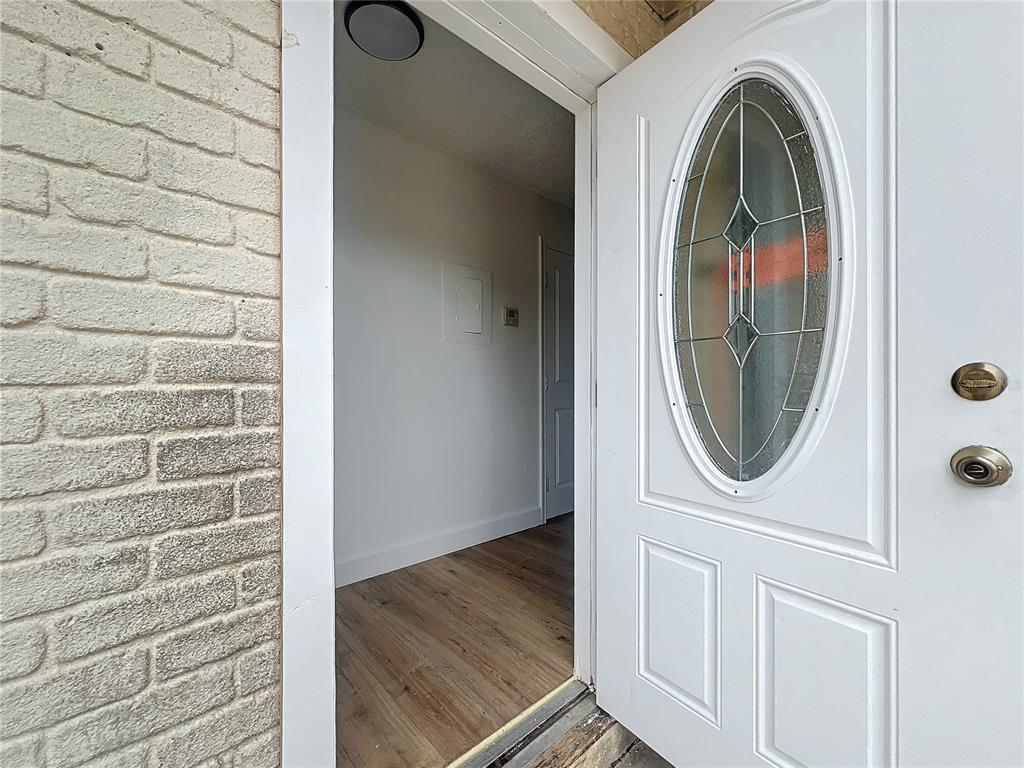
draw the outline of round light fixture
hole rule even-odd
[[[406,3],[395,0],[353,0],[346,8],[344,18],[345,28],[353,42],[367,54],[386,61],[400,61],[413,57],[420,49],[424,40],[424,27],[416,14]]]

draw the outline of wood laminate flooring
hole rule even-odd
[[[347,586],[336,590],[337,762],[339,768],[442,768],[572,676],[573,618],[572,515],[541,526]]]

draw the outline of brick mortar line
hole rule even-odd
[[[240,26],[234,22],[226,18],[219,16],[216,11],[203,5],[202,0],[196,2],[193,0],[184,0],[185,4],[198,10],[204,13],[214,20],[221,24],[243,33],[254,40],[261,42],[267,45],[275,46],[280,50],[281,39],[272,42]],[[280,35],[281,20],[281,13],[279,4],[270,0],[266,0],[266,5],[272,5],[276,10],[278,16],[279,26],[279,30],[278,34]],[[254,1],[252,5],[258,5]],[[231,52],[234,54],[234,47]]]
[[[117,76],[122,76],[140,83],[151,82],[150,78],[153,58],[152,47],[142,75],[124,71],[110,65],[104,56],[88,57],[51,43],[41,38],[5,23],[0,22],[0,31],[43,49],[45,53],[50,53],[75,58],[81,61],[94,63]],[[69,0],[70,4],[89,12],[95,16],[100,16],[87,7],[79,5]],[[49,100],[45,87],[42,95],[29,97],[39,100]],[[132,30],[141,33],[145,38],[149,34],[138,30]],[[46,86],[46,78],[42,77],[42,82]],[[106,21],[112,21],[108,18],[101,16]],[[120,26],[117,21],[113,24]],[[12,89],[2,88],[6,91]]]
[[[239,394],[243,391],[253,389],[270,392],[279,388],[273,383],[256,383],[239,385],[233,382],[217,382],[206,384],[199,382],[188,382],[180,384],[158,382],[145,387],[144,391],[154,391],[162,393],[170,393],[214,390],[220,392],[229,392]],[[0,392],[7,392],[11,394],[34,394],[45,387],[46,392],[39,394],[40,399],[45,401],[56,394],[60,394],[60,390],[65,387],[71,392],[76,391],[74,387],[91,386],[98,396],[139,391],[138,384],[108,384],[101,383],[92,385],[75,384],[71,385],[0,385]],[[28,445],[32,443],[9,443],[9,445]]]
[[[112,335],[129,335],[160,339],[170,338],[185,341],[201,339],[232,341],[260,346],[280,344],[280,330],[276,338],[268,338],[247,336],[237,321],[237,312],[246,301],[280,302],[279,298],[253,294],[240,294],[163,282],[158,279],[148,278],[142,280],[124,281],[110,280],[116,285],[128,285],[169,290],[221,299],[234,308],[235,329],[226,334],[203,333],[191,333],[180,331],[140,331],[66,325],[53,316],[52,299],[53,281],[62,278],[52,277],[40,278],[44,285],[44,312],[37,317],[2,326],[6,329],[21,331],[27,328],[36,328],[46,331],[56,330],[73,333],[108,333]],[[105,282],[100,278],[94,279],[77,277],[77,273],[58,273],[54,274],[76,274],[74,278],[86,283]]]
[[[7,146],[2,148],[2,153],[8,153],[17,157],[27,157],[46,167],[52,166],[87,173],[94,173],[107,179],[188,199],[201,199],[231,210],[274,217],[280,215],[266,210],[224,201],[201,192],[186,191],[160,186],[152,177],[153,164],[147,149],[146,176],[138,179],[118,175],[85,165],[81,165]],[[252,168],[271,172],[278,177],[277,184],[279,192],[281,187],[280,172],[265,167],[244,164]],[[187,242],[224,247],[225,243],[209,243],[194,237],[183,237]],[[92,220],[80,218],[68,211],[70,218],[88,223],[96,223]],[[48,188],[48,202],[59,203],[57,199],[51,200]],[[148,232],[142,225],[132,222],[133,225]],[[212,156],[223,160],[228,156]],[[237,232],[234,241],[237,242]]]
[[[57,729],[81,717],[98,712],[101,710],[128,702],[154,688],[160,684],[152,682],[151,663],[147,667],[147,685],[131,696],[109,702],[43,727],[38,728],[23,733],[4,741],[0,741],[0,744],[31,737],[39,738],[43,740],[45,754],[45,746],[49,741],[51,735]],[[148,735],[142,739],[123,744],[87,759],[85,762],[97,761],[108,755],[123,749],[128,749],[145,745],[147,741],[172,728],[177,727],[181,723],[176,723],[166,728]],[[232,696],[221,709],[239,700],[236,687],[232,686]],[[211,667],[220,662],[211,662],[192,671],[197,672],[207,667]],[[84,763],[80,761],[73,764],[76,768]],[[191,719],[196,720],[204,715],[200,715]]]
[[[132,222],[121,224],[114,224],[109,222],[88,220],[77,218],[59,201],[49,201],[50,207],[48,212],[29,211],[0,203],[0,209],[13,211],[21,215],[40,221],[55,221],[59,223],[69,223],[87,228],[97,228],[116,233],[132,233],[147,237],[153,237],[188,245],[219,249],[240,249],[257,255],[280,260],[280,254],[264,254],[246,247],[236,242],[228,243],[210,243],[185,236],[147,230]],[[280,213],[267,213],[262,211],[245,209],[241,213],[258,215],[270,219],[276,219],[279,227],[281,218]],[[90,171],[79,166],[68,166],[86,172]],[[110,177],[122,181],[130,181],[122,177]],[[10,150],[2,149],[0,156]],[[163,191],[174,191],[157,188]],[[14,155],[20,154],[12,151]]]
[[[155,449],[158,441],[166,440],[199,439],[210,437],[231,437],[252,434],[280,436],[280,431],[277,426],[256,425],[250,426],[235,423],[230,425],[214,425],[206,427],[187,427],[176,430],[170,430],[158,434],[154,431],[141,433],[129,432],[77,437],[58,434],[54,440],[38,441],[32,443],[6,444],[4,448],[21,448],[30,449],[36,447],[61,446],[88,446],[92,444],[103,444],[118,440],[140,438],[150,442],[150,447]],[[4,499],[5,504],[12,499]],[[16,497],[20,498],[36,498],[34,497]],[[218,473],[210,476],[220,476]]]
[[[114,329],[94,328],[74,328],[48,324],[42,327],[54,329],[54,332],[77,336],[81,334],[94,338],[123,341],[127,336],[140,341],[149,340],[155,344],[175,341],[183,343],[209,345],[228,344],[234,346],[246,346],[272,350],[280,350],[281,340],[245,339],[236,339],[229,336],[199,336],[178,332],[147,333],[138,331],[123,331]],[[276,384],[280,381],[266,381],[248,382],[244,380],[236,379],[232,381],[215,381],[210,384]],[[240,298],[275,298],[244,294],[232,294]],[[45,384],[33,385],[25,385],[3,384],[2,386],[58,386]],[[202,380],[189,380],[181,383],[203,384]],[[65,386],[87,386],[87,384],[68,384]],[[154,351],[152,347],[147,347],[148,352]],[[163,381],[163,383],[180,383]]]
[[[280,174],[280,168],[252,163],[243,159],[239,154],[237,135],[235,130],[232,150],[225,152],[218,152],[202,146],[164,135],[144,125],[126,125],[100,115],[80,110],[56,100],[47,92],[37,96],[26,94],[11,88],[0,86],[0,92],[9,93],[38,102],[51,104],[63,111],[91,119],[128,131],[139,131],[150,137],[165,141],[176,146],[203,152],[215,158],[234,158],[250,167],[267,169]],[[151,80],[138,80],[161,90],[205,106],[235,120],[256,128],[280,134],[280,126],[271,126],[257,121],[243,114],[231,111],[214,103],[161,84]],[[19,35],[23,39],[35,45],[43,45],[48,51],[62,52],[44,44]],[[257,81],[247,78],[258,85],[265,86]],[[78,59],[87,63],[92,59]],[[116,74],[122,73],[110,70]]]
[[[126,330],[96,326],[63,324],[51,315],[42,316],[35,321],[35,327],[45,332],[64,332],[76,335],[80,333],[90,336],[97,333],[108,334],[112,336],[137,336],[156,340],[167,339],[186,341],[201,339],[229,342],[240,341],[240,337],[236,338],[236,330],[225,333],[202,332],[202,333],[179,330],[168,331],[162,330],[151,331],[135,330]],[[160,284],[147,283],[142,286],[152,288],[157,287],[170,288],[171,286]],[[47,290],[52,289],[51,285],[47,283]],[[12,327],[11,330],[20,330]]]
[[[101,10],[74,0],[67,0],[70,4],[92,15],[117,24],[127,26],[131,31],[148,38],[176,48],[182,48],[191,54],[214,66],[227,66],[209,57],[209,55],[201,51],[195,50],[179,42],[173,42],[136,20],[106,13]],[[234,41],[230,40],[229,62],[233,61],[234,55]],[[152,54],[146,69],[148,75],[152,75]],[[223,26],[223,21],[204,15],[210,20]],[[189,7],[187,3],[180,3]]]
[[[156,340],[179,340],[185,342],[196,340],[202,340],[219,341],[229,343],[242,340],[236,329],[228,333],[190,333],[186,331],[159,331],[123,330],[112,328],[60,324],[54,317],[41,317],[36,327],[43,329],[90,336],[97,334],[103,334],[122,337],[138,337]]]
[[[4,145],[0,147],[0,152],[18,157],[28,158],[49,165],[94,173],[105,178],[123,182],[138,183],[150,180],[152,168],[147,145],[145,160],[143,164],[145,175],[137,178],[122,175],[96,167],[88,162],[80,164],[58,158],[43,155],[16,145]],[[133,131],[122,126],[123,130]]]
[[[44,495],[51,498],[41,501],[36,496],[26,501],[8,500],[0,503],[4,507],[14,507],[19,511],[26,508],[35,509],[39,505],[55,503],[64,504],[83,500],[66,498],[74,494],[90,494],[94,497],[84,501],[108,501],[124,496],[131,496],[138,493],[144,493],[148,490],[170,490],[224,484],[253,477],[281,477],[281,467],[259,467],[240,470],[229,477],[217,474],[213,479],[187,478],[176,480],[157,480],[149,484],[142,484],[142,478],[126,484],[88,490],[56,490]],[[128,487],[133,488],[129,494],[125,492]],[[260,515],[250,515],[255,518]]]
[[[212,435],[228,437],[252,434],[280,436],[280,430],[277,426],[232,424],[206,427],[188,427],[177,430],[173,430],[173,434],[166,435],[167,439],[179,440],[192,438],[201,439]],[[14,442],[3,447],[30,448],[42,445],[84,445],[104,443],[126,439],[146,439],[154,448],[156,440],[163,439],[163,434],[125,432],[112,434],[81,437],[60,436],[61,440],[18,444]],[[215,473],[216,476],[232,473]],[[12,499],[3,499],[6,504]],[[179,480],[186,480],[189,478],[175,478]]]
[[[239,516],[234,513],[233,500],[229,513],[225,518],[122,538],[59,546],[52,546],[47,542],[37,554],[6,561],[0,565],[0,571],[17,566],[38,564],[57,557],[97,553],[103,548],[110,549],[132,546],[150,546],[177,533],[193,533],[220,526],[237,527],[249,521],[269,522],[280,518],[279,512],[266,512],[253,515]],[[31,622],[41,617],[69,611],[86,603],[126,594],[143,589],[143,584],[153,586],[167,583],[171,581],[215,573],[223,569],[241,567],[248,563],[259,563],[270,560],[280,563],[281,546],[277,550],[260,555],[249,556],[227,563],[220,563],[208,569],[165,579],[154,579],[148,571],[141,585],[126,592],[103,595],[70,605],[26,615],[0,622],[0,627],[23,622]],[[45,529],[46,521],[43,516],[42,521]]]
[[[211,622],[252,609],[265,609],[272,606],[282,608],[282,598],[280,594],[255,603],[242,603],[236,574],[244,565],[254,564],[277,557],[279,562],[280,551],[226,564],[200,572],[180,576],[154,583],[144,582],[145,585],[121,592],[107,594],[74,604],[0,622],[0,627],[7,628],[19,624],[42,624],[46,635],[46,651],[44,662],[51,662],[18,679],[25,680],[48,671],[61,670],[114,654],[141,649],[154,649],[156,644],[177,633],[197,628],[207,622]],[[95,607],[104,601],[113,602],[136,594],[154,586],[165,585],[171,587],[215,575],[232,576],[235,605],[230,609],[214,614],[195,618],[185,623],[164,629],[159,629],[144,635],[64,661],[52,657],[51,636],[55,623],[73,614],[84,607]],[[224,659],[217,659],[182,674],[187,674]],[[258,646],[251,646],[235,653],[241,653]]]
[[[155,138],[188,149],[203,150],[218,158],[235,158],[240,160],[237,153],[237,132],[233,131],[232,149],[228,152],[218,153],[195,144],[191,144],[182,140],[169,137],[143,125],[126,125],[96,114],[80,110],[55,100],[51,95],[45,92],[40,96],[28,96],[18,91],[4,87],[0,87],[0,92],[11,93],[40,102],[51,104],[63,111],[76,115],[98,121],[125,131],[134,132],[139,132],[149,138]],[[226,116],[235,117],[235,115],[225,112],[215,105],[201,102],[213,110],[221,112]],[[151,81],[141,81],[147,83]]]
[[[156,680],[156,645],[178,631],[192,631],[205,622],[212,622],[231,617],[249,610],[255,613],[272,607],[277,608],[280,616],[281,606],[280,596],[252,604],[246,604],[230,611],[190,622],[175,629],[137,639],[105,651],[98,651],[65,663],[46,658],[40,666],[32,672],[17,678],[11,678],[3,683],[4,687],[31,682],[31,678],[45,678],[67,671],[72,668],[88,666],[96,663],[104,656],[127,654],[145,650],[149,658],[146,667],[147,677],[146,684],[137,692],[127,697],[95,707],[49,725],[38,727],[9,738],[18,739],[45,732],[77,717],[116,703],[130,700],[144,694],[151,689],[219,664],[232,665],[232,686],[237,693],[238,684],[234,672],[240,657],[253,651],[280,646],[280,632],[281,624],[279,620],[277,638],[242,648],[230,654],[204,663],[194,668],[174,675],[163,680]],[[256,690],[263,690],[275,683],[270,683]],[[46,665],[46,661],[54,662]]]
[[[54,432],[51,439],[39,439],[31,443],[6,443],[2,448],[26,448],[113,442],[120,440],[145,439],[151,449],[155,447],[155,442],[165,438],[174,440],[215,436],[233,436],[246,434],[281,435],[280,425],[246,425],[235,423],[230,425],[219,425],[200,428],[190,427],[165,433],[118,433],[110,435],[100,435],[78,438],[70,438]],[[36,504],[49,503],[54,500],[60,501],[61,495],[88,493],[110,492],[109,496],[114,497],[125,494],[117,493],[117,489],[136,486],[145,476],[121,485],[90,489],[51,491],[31,496],[16,497],[0,500],[0,508],[15,507],[19,510]],[[180,483],[184,486],[191,482],[198,482],[207,477],[213,478],[230,476],[244,478],[250,473],[256,474],[279,471],[281,467],[258,467],[217,474],[199,476],[195,478],[178,478],[160,481],[153,476],[154,483],[153,490],[162,490]],[[105,494],[96,498],[109,498]]]
[[[122,750],[128,750],[134,747],[145,747],[147,760],[149,751],[158,739],[170,735],[170,732],[179,730],[183,732],[204,718],[217,715],[242,701],[254,699],[263,689],[258,690],[244,696],[239,696],[237,689],[233,684],[233,696],[223,704],[200,714],[187,720],[175,723],[151,733],[139,740],[120,745],[90,758],[88,762],[101,760],[105,757]],[[253,736],[246,739],[231,745],[211,757],[216,757],[235,748]],[[273,728],[280,727],[281,720],[279,711],[277,721]],[[197,668],[196,672],[207,666],[213,666],[216,662]],[[74,764],[74,768],[78,768],[83,763],[79,762]],[[56,728],[59,723],[49,728]],[[60,722],[65,723],[74,718]]]
[[[233,382],[220,380],[205,382],[201,381],[189,380],[178,382],[166,382],[144,377],[135,382],[122,384],[128,388],[144,385],[175,387],[187,387],[194,386],[199,387],[207,385],[214,387],[235,383],[239,386],[273,386],[279,382],[271,381]],[[0,391],[16,391],[20,394],[23,390],[44,391],[49,392],[55,390],[66,389],[70,391],[75,391],[110,385],[102,383],[65,383],[50,384],[0,384]],[[31,445],[34,443],[9,443],[8,445]]]
[[[218,474],[204,474],[189,478],[175,478],[165,481],[158,480],[155,475],[147,474],[123,484],[89,489],[49,491],[43,493],[0,500],[0,506],[18,506],[41,503],[59,502],[73,494],[94,494],[98,491],[132,488],[145,481],[151,481],[161,488],[163,483],[180,482],[214,482],[218,479],[239,478],[247,477],[246,472],[254,474],[276,472],[281,473],[281,464],[277,466],[258,467]],[[142,436],[126,436],[122,438],[96,438],[105,441],[144,439],[149,443],[149,451],[153,452],[153,439]],[[262,429],[264,434],[270,434],[282,437],[281,427],[263,428],[252,428],[256,430]],[[37,444],[11,444],[31,447]]]
[[[8,260],[0,256],[0,266],[5,270],[9,268],[19,270],[35,270],[49,275],[48,279],[52,279],[56,276],[63,275],[90,281],[108,281],[121,285],[147,285],[165,287],[172,287],[182,290],[237,299],[251,298],[257,300],[281,302],[281,295],[273,296],[257,293],[244,293],[202,286],[194,286],[165,282],[154,276],[148,268],[145,274],[138,276],[121,277],[111,275],[58,268],[42,264]],[[248,254],[275,260],[279,257],[256,253],[236,244],[227,246],[208,246],[237,250],[242,249]],[[10,210],[3,206],[1,210]]]
[[[277,124],[264,123],[243,113],[178,89],[172,86],[154,80],[150,83],[155,87],[167,93],[173,94],[194,103],[201,104],[235,118],[246,121],[257,127],[270,130],[280,131],[281,112],[280,107],[280,93],[269,88],[247,77],[239,71],[239,75],[262,88],[269,90],[278,98]],[[237,131],[235,144],[237,152]]]
[[[105,117],[77,109],[62,103],[45,94],[38,96],[26,94],[7,87],[0,87],[0,93],[8,93],[43,104],[48,104],[61,111],[95,121],[128,132],[140,132],[149,140],[159,140],[175,146],[203,153],[214,159],[232,159],[249,168],[267,170],[280,176],[281,168],[246,160],[240,155],[236,133],[232,151],[220,153],[202,146],[164,135],[146,126],[140,125],[126,125]],[[124,180],[135,180],[130,177],[123,176],[88,165],[78,165],[26,151],[3,147],[4,151],[18,151],[23,154],[67,165],[75,168],[93,170],[102,175]],[[235,119],[261,129],[280,135],[280,128],[265,125],[207,102],[200,102]],[[280,144],[278,140],[278,155],[280,152]],[[147,161],[147,176],[150,167]],[[177,95],[181,92],[170,90]]]
[[[259,300],[279,303],[280,297],[266,297],[260,294],[232,292],[220,289],[166,282],[148,271],[146,275],[140,277],[124,278],[101,274],[84,276],[80,273],[72,273],[59,270],[49,270],[35,265],[22,262],[14,262],[0,261],[0,264],[13,266],[28,270],[35,270],[46,273],[47,277],[32,273],[49,287],[55,281],[60,279],[82,283],[110,285],[121,287],[144,287],[157,288],[177,293],[215,296],[235,305],[247,299],[254,301]],[[162,335],[178,335],[185,337],[195,335],[184,332],[156,332]],[[153,335],[139,331],[112,331],[120,333],[139,333],[145,335]],[[77,330],[106,330],[82,328]],[[38,319],[50,316],[47,314]]]
[[[126,650],[110,655],[117,655],[131,653],[135,650],[143,650],[147,652],[148,659],[145,665],[145,683],[137,692],[125,697],[93,706],[53,723],[21,732],[0,741],[0,745],[8,742],[42,736],[45,740],[47,732],[71,720],[97,711],[111,705],[127,701],[143,693],[154,685],[152,670],[152,648],[125,649]],[[5,681],[2,685],[6,687],[12,684],[19,685],[35,676],[45,678],[51,673],[59,673],[80,666],[89,666],[92,662],[87,662],[82,659],[77,659],[61,666],[45,668],[41,666],[29,675]],[[45,682],[40,679],[39,683]]]

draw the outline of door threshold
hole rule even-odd
[[[448,768],[490,768],[502,765],[535,738],[568,709],[590,692],[589,687],[578,678],[571,678],[511,720],[486,739],[449,764]]]

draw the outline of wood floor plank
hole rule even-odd
[[[338,636],[338,763],[362,768],[441,768],[481,741],[572,675],[572,517],[567,518],[336,590],[336,632]]]

